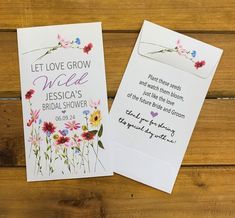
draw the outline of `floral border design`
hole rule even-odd
[[[69,173],[79,174],[82,170],[84,174],[92,172],[96,172],[98,163],[105,171],[105,169],[99,157],[99,150],[104,148],[102,141],[103,130],[102,115],[99,108],[100,104],[100,100],[95,101],[91,100],[87,109],[83,111],[84,121],[82,124],[75,120],[71,120],[64,123],[64,128],[59,129],[50,121],[43,121],[40,118],[40,110],[36,109],[33,109],[32,98],[35,93],[35,90],[31,89],[24,95],[29,104],[29,111],[30,118],[27,123],[27,127],[30,128],[30,135],[28,139],[30,146],[29,158],[34,158],[35,163],[34,170],[34,175],[43,175],[48,173],[50,177],[54,172],[60,170],[55,168],[58,161],[62,162],[67,168]],[[91,164],[90,157],[91,153],[95,159],[92,167]],[[41,161],[45,159],[45,164]],[[34,157],[32,157],[32,152],[33,150]],[[62,171],[62,175],[66,172]]]
[[[81,41],[79,37],[78,37],[74,40],[71,41],[67,40],[59,34],[57,36],[58,44],[54,46],[42,48],[36,49],[23,53],[23,55],[33,52],[42,50],[46,50],[46,52],[45,52],[35,60],[35,62],[39,60],[57,50],[61,48],[67,49],[65,48],[81,49],[84,53],[89,54],[89,53],[92,49],[93,48],[93,44],[90,42],[87,44],[83,46],[81,46]]]
[[[148,54],[164,53],[169,52],[175,52],[180,56],[184,57],[189,60],[193,63],[195,68],[198,69],[204,66],[205,66],[206,62],[205,60],[200,60],[202,61],[197,60],[197,62],[195,59],[197,55],[197,51],[195,50],[188,50],[184,48],[179,39],[178,39],[174,48],[164,48],[160,50],[151,52],[148,52]],[[162,47],[161,45],[160,47]]]

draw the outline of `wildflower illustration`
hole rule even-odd
[[[43,121],[39,118],[40,110],[34,109],[31,100],[35,92],[35,91],[31,89],[26,93],[25,97],[29,104],[29,112],[30,118],[27,123],[27,127],[31,128],[31,133],[28,139],[31,145],[29,157],[31,159],[31,150],[35,151],[34,152],[36,166],[35,171],[36,174],[46,175],[52,176],[55,172],[79,174],[80,173],[86,174],[87,173],[96,172],[98,164],[104,171],[105,169],[99,157],[99,152],[104,149],[102,141],[103,130],[102,115],[99,108],[100,104],[100,100],[91,100],[88,108],[83,111],[81,120],[69,120],[64,123],[61,129],[50,120]],[[66,168],[60,169],[56,166],[61,166],[61,162]]]
[[[206,62],[205,60],[200,60],[202,61],[196,60],[195,60],[197,56],[197,51],[195,50],[188,50],[184,48],[179,39],[178,39],[174,48],[168,48],[158,45],[158,46],[162,47],[162,49],[157,51],[149,52],[148,53],[148,54],[165,53],[170,52],[174,52],[192,62],[195,68],[198,69],[204,66],[205,66]]]
[[[29,110],[30,118],[27,123],[27,125],[30,129],[30,135],[28,139],[29,144],[30,142],[29,158],[31,158],[31,154],[33,151],[34,155],[35,162],[34,167],[34,174],[39,174],[43,175],[42,171],[41,156],[41,143],[42,139],[40,134],[41,128],[41,124],[42,122],[40,118],[39,120],[39,116],[40,110],[34,110],[31,101],[31,99],[35,92],[33,89],[30,89],[25,95],[25,99],[28,101],[29,105]]]
[[[44,122],[43,125],[42,129],[43,131],[46,135],[46,151],[44,153],[46,161],[46,168],[49,167],[49,175],[50,175],[54,172],[53,163],[53,152],[52,143],[51,134],[55,132],[56,127],[52,124],[54,123],[48,122]],[[47,166],[48,161],[49,163]]]
[[[79,49],[83,51],[84,53],[89,54],[89,53],[92,49],[93,48],[93,44],[90,42],[86,44],[83,46],[81,45],[81,41],[79,37],[75,38],[77,39],[71,40],[72,41],[67,40],[59,34],[57,36],[57,45],[48,47],[40,48],[36,49],[23,53],[23,55],[34,52],[44,50],[46,50],[43,54],[36,59],[35,62],[52,53],[59,49],[66,49],[70,48],[75,49]]]

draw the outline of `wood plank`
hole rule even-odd
[[[40,25],[60,24],[69,23],[83,22],[102,21],[104,30],[139,30],[140,27],[144,19],[152,21],[172,29],[183,30],[204,30],[208,31],[212,30],[227,31],[235,31],[235,4],[234,0],[226,0],[222,1],[218,0],[210,0],[206,2],[202,0],[193,1],[183,0],[177,0],[173,3],[169,0],[164,1],[158,0],[149,0],[143,1],[133,0],[129,1],[121,0],[117,1],[113,0],[93,1],[94,0],[64,1],[59,2],[55,0],[47,1],[48,0],[36,1],[27,0],[17,1],[10,0],[1,4],[0,11],[0,29],[14,29],[20,27]]]
[[[235,47],[235,34],[187,34],[187,35],[214,45],[224,49],[224,53],[210,88],[207,97],[218,97],[235,96],[235,57],[234,53]],[[107,82],[108,96],[114,98],[124,72],[137,37],[137,33],[104,33],[104,41]],[[20,95],[19,68],[18,63],[17,47],[16,32],[0,32],[0,71],[1,75],[0,80],[0,97],[19,97]]]
[[[222,165],[235,164],[235,99],[230,100],[206,99],[196,126],[188,149],[184,158],[183,165]],[[1,125],[0,132],[1,137],[0,140],[0,166],[25,166],[24,149],[21,107],[21,102],[18,100],[2,100],[0,103],[0,121]],[[113,100],[109,100],[109,105],[111,106]]]
[[[0,210],[2,216],[13,217],[93,217],[139,217],[143,218],[160,217],[176,217],[187,218],[202,217],[224,218],[235,217],[235,167],[190,167],[188,168],[182,167],[178,176],[172,195],[167,194],[121,176],[115,175],[111,177],[101,178],[80,179],[27,183],[25,175],[25,168],[0,168],[0,191],[1,195],[0,202]]]

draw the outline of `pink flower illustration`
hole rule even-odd
[[[100,104],[100,100],[95,101],[91,100],[90,101],[89,105],[90,103],[90,107],[95,108],[97,108]]]
[[[39,144],[42,140],[40,136],[31,136],[30,138],[29,136],[28,142],[29,142],[33,145],[35,146]]]
[[[79,138],[80,137],[75,134],[74,136],[74,140],[79,143],[83,140]]]
[[[57,37],[58,38],[59,44],[64,48],[68,48],[71,44],[71,42],[70,41],[66,41],[59,33]]]
[[[186,53],[187,51],[187,50],[183,48],[182,43],[181,45],[180,40],[177,40],[176,44],[176,48],[179,55],[182,55]]]
[[[74,147],[75,145],[76,144],[72,141],[71,141],[64,143],[64,146],[67,147]]]
[[[76,123],[76,121],[74,120],[72,121],[70,123],[70,121],[66,123],[65,122],[65,127],[70,130],[72,131],[73,130],[78,130],[76,129],[80,128],[80,123]]]
[[[33,122],[35,122],[35,124],[38,118],[39,118],[39,114],[40,110],[33,110],[31,109],[30,111],[31,119],[28,121],[27,126],[31,126]]]

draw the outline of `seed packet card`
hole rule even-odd
[[[112,168],[110,162],[110,151],[107,141],[107,122],[108,110],[105,73],[101,23],[95,23],[73,24],[67,25],[49,26],[17,29],[21,85],[23,116],[27,181],[36,181],[88,177],[112,175]]]
[[[185,152],[207,92],[222,54],[222,50],[207,44],[149,22],[145,20],[138,38],[111,109],[110,116],[110,139],[112,143],[114,155],[114,172],[118,173],[168,193],[171,193],[177,175]]]

